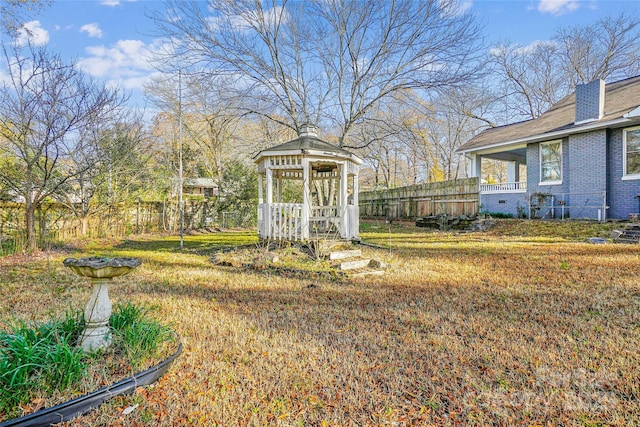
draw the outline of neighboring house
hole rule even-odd
[[[183,185],[183,193],[186,195],[204,195],[207,199],[218,195],[218,185],[213,179],[209,178],[190,178],[184,180]]]
[[[480,133],[457,150],[469,160],[470,177],[482,177],[482,158],[507,162],[507,182],[492,184],[480,184],[480,202],[482,211],[546,218],[628,219],[630,214],[640,212],[640,75],[624,80],[607,84],[600,80],[578,86],[575,93],[567,96],[538,118],[509,125],[488,129]]]

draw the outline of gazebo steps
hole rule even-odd
[[[362,258],[362,251],[358,249],[359,250],[345,250],[330,252],[329,255],[329,259],[333,261],[340,261],[336,266],[339,270],[347,273],[351,277],[358,277],[368,275],[380,275],[385,274],[386,264],[383,262],[369,258]]]
[[[365,270],[360,270],[356,272],[349,273],[349,277],[353,278],[358,277],[362,277],[368,275],[384,275],[386,272],[383,270],[372,270],[369,269]]]
[[[363,268],[368,267],[372,261],[371,259],[357,259],[357,260],[341,262],[339,267],[342,271],[359,269]]]
[[[616,230],[612,233],[612,237],[616,243],[630,243],[634,244],[640,243],[640,224],[630,223],[632,224],[627,224],[623,230]]]
[[[344,250],[332,252],[330,252],[329,257],[330,260],[336,260],[352,258],[361,257],[362,255],[362,251],[358,249],[359,250]]]

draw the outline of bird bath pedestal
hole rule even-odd
[[[64,266],[68,267],[80,276],[90,278],[93,284],[93,289],[91,297],[86,306],[84,314],[85,328],[80,339],[80,346],[86,351],[91,351],[103,348],[109,347],[111,343],[111,336],[109,326],[109,321],[112,310],[112,305],[108,293],[108,286],[114,277],[126,275],[142,263],[138,258],[112,258],[90,257],[81,259],[68,258],[63,261]]]

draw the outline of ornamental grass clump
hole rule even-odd
[[[17,321],[9,327],[9,332],[0,332],[0,413],[4,412],[10,414],[29,401],[36,391],[45,391],[64,390],[82,378],[86,371],[86,356],[82,349],[76,347],[75,343],[83,327],[82,312],[66,312],[64,318],[50,321],[39,325],[30,325],[22,321]]]
[[[117,381],[123,375],[130,374],[133,370],[147,365],[161,355],[161,350],[166,350],[166,344],[174,341],[174,336],[170,329],[149,318],[150,308],[126,303],[115,306],[110,323],[115,344],[110,350],[98,350],[87,354],[77,343],[85,325],[82,311],[68,311],[63,318],[51,320],[45,323],[31,324],[19,320],[7,325],[7,331],[0,331],[0,422],[23,415],[39,408],[35,402],[59,403],[59,396],[82,394]],[[53,401],[46,400],[53,396]]]
[[[169,328],[149,319],[148,316],[152,308],[136,306],[130,303],[126,303],[117,306],[115,311],[110,318],[110,322],[113,332],[113,338],[117,346],[121,347],[126,357],[134,368],[139,367],[143,361],[156,356],[161,348],[161,344],[172,340],[173,334]]]

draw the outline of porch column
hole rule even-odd
[[[515,161],[511,161],[507,162],[507,182],[513,183],[514,182],[519,182],[519,162]]]
[[[302,161],[303,177],[303,199],[301,215],[301,239],[306,241],[309,237],[309,230],[310,226],[309,221],[311,214],[311,191],[310,187],[311,183],[310,174],[311,173],[309,159],[303,157]]]

